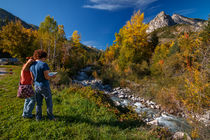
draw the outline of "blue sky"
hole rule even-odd
[[[140,9],[145,15],[145,22],[148,22],[156,16],[159,12],[164,11],[170,15],[177,13],[189,17],[195,18],[208,19],[208,14],[210,14],[210,0],[145,0],[0,0],[0,8],[2,8],[17,16],[23,20],[29,23],[34,24],[38,26],[44,19],[48,15],[53,16],[58,23],[64,25],[64,27],[67,37],[71,36],[74,30],[78,30],[81,35],[82,43],[93,46],[99,49],[105,49],[107,45],[111,45],[114,39],[114,34],[120,30],[125,24],[127,20],[130,20],[130,18],[134,12]]]

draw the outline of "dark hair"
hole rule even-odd
[[[33,58],[35,59],[39,59],[46,58],[47,57],[47,53],[44,51],[40,49],[36,50],[34,52]]]

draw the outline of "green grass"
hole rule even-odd
[[[93,94],[100,93],[94,91],[89,88],[80,88],[76,87],[66,88],[61,91],[58,91],[54,89],[52,91],[53,96],[54,114],[58,121],[51,121],[47,118],[45,101],[43,107],[43,117],[42,121],[38,122],[34,119],[25,119],[21,117],[23,108],[24,100],[16,97],[21,67],[19,66],[3,66],[8,68],[12,68],[14,73],[11,75],[7,75],[0,78],[0,139],[69,139],[119,139],[157,139],[166,137],[161,129],[157,128],[151,128],[147,126],[140,121],[139,120],[125,119],[126,113],[113,113],[120,110],[111,105],[111,107],[105,107],[105,104],[110,106],[111,102],[107,99],[103,99],[107,97],[102,94],[97,96]],[[97,101],[100,100],[105,100],[103,105],[103,101]],[[33,114],[35,114],[35,110],[34,108]],[[90,96],[95,96],[94,98]],[[124,120],[122,118],[124,115]],[[119,118],[123,120],[120,121]],[[121,114],[121,116],[117,115]]]

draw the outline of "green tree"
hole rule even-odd
[[[159,39],[157,35],[157,31],[156,33],[155,31],[151,33],[151,40],[150,38],[151,48],[151,49],[153,53],[156,47],[159,43]]]

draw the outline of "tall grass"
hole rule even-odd
[[[63,89],[62,91],[52,90],[53,97],[54,111],[57,121],[51,121],[47,118],[45,101],[43,107],[43,117],[42,121],[38,122],[34,119],[26,119],[22,118],[22,113],[24,101],[25,100],[19,99],[16,97],[21,67],[17,66],[7,66],[8,68],[12,68],[14,73],[12,75],[8,75],[1,77],[0,82],[0,139],[153,139],[167,138],[163,130],[157,129],[152,129],[148,126],[144,125],[140,120],[137,124],[134,120],[126,119],[128,120],[119,120],[118,114],[122,115],[124,113],[116,113],[112,110],[120,110],[111,105],[111,107],[106,107],[103,103],[105,96],[103,95],[99,97],[104,97],[104,98],[99,98],[94,93],[98,93],[88,88],[87,89],[76,87]],[[108,98],[106,99],[105,104],[109,104]],[[35,114],[35,109],[32,113]],[[94,98],[90,97],[94,95]],[[93,94],[88,94],[90,92]],[[102,101],[97,101],[101,99]]]

